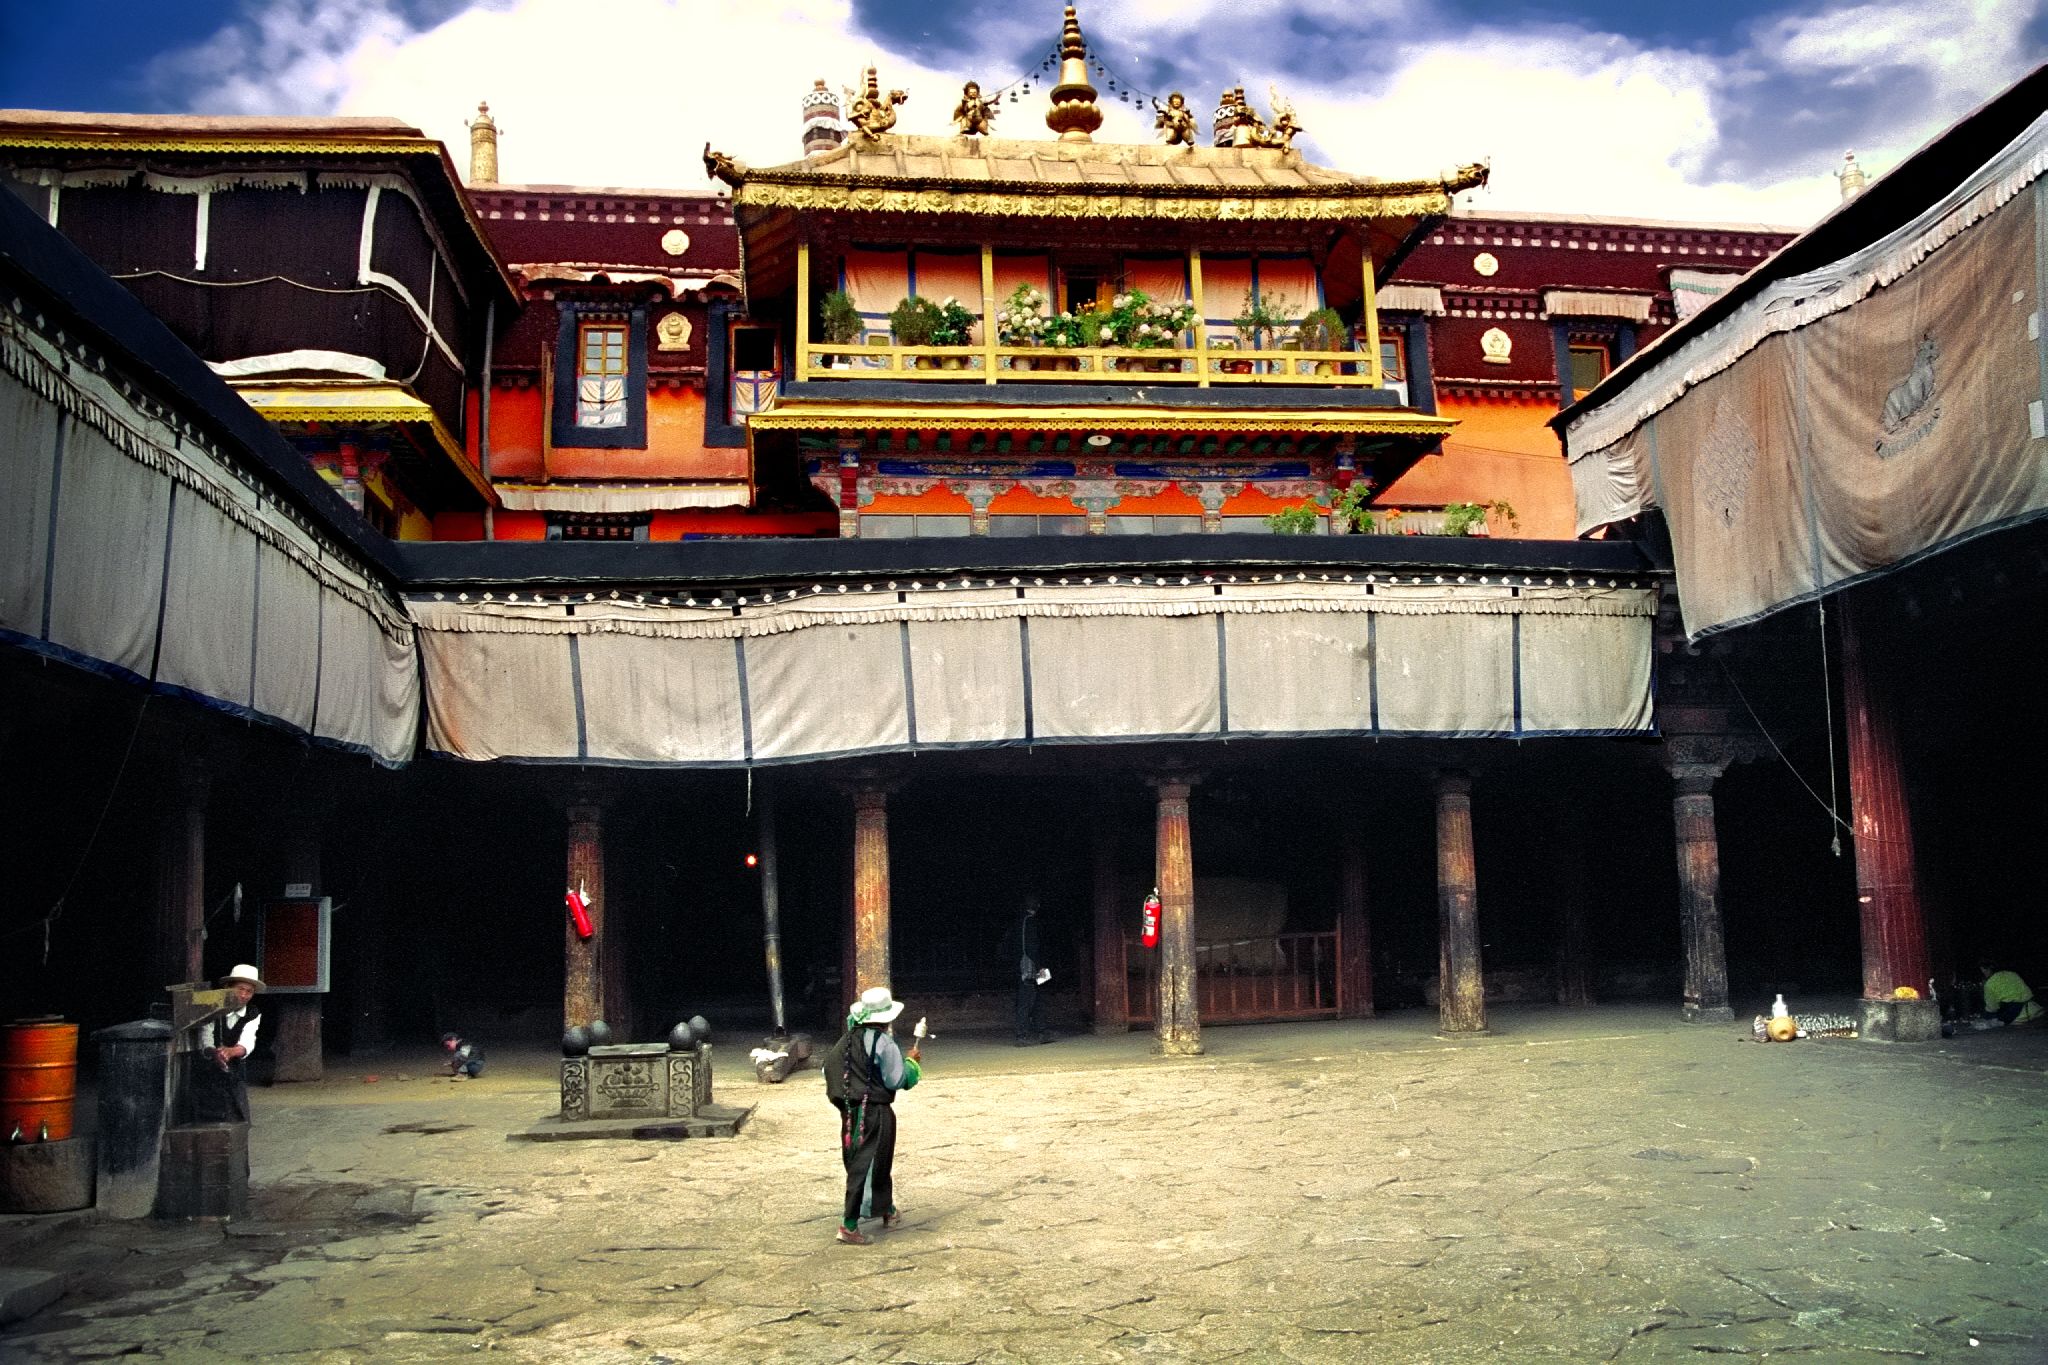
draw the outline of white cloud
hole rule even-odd
[[[198,111],[390,114],[418,124],[466,162],[465,116],[487,98],[501,125],[500,173],[513,182],[706,188],[698,156],[705,142],[758,166],[800,155],[798,102],[815,77],[850,86],[865,63],[879,64],[884,86],[910,90],[899,130],[941,133],[965,78],[992,89],[1015,75],[995,56],[1055,42],[1057,20],[1013,7],[977,31],[984,55],[945,70],[893,56],[856,30],[850,0],[497,0],[426,28],[407,22],[394,0],[264,0],[247,21],[158,62],[153,74],[174,100]],[[1352,172],[1402,178],[1491,157],[1495,181],[1483,203],[1509,209],[1808,224],[1836,202],[1831,151],[1807,172],[1765,183],[1709,183],[1701,171],[1729,146],[1715,115],[1746,89],[1802,81],[1812,108],[1849,93],[1861,74],[1901,62],[1929,72],[1944,92],[1943,110],[1886,109],[1885,133],[1858,150],[1867,169],[1881,171],[1955,114],[2021,73],[2018,34],[2035,0],[1933,0],[1922,6],[1872,2],[1826,13],[1789,14],[1756,24],[1742,53],[1724,60],[1575,29],[1483,30],[1425,38],[1394,50],[1390,73],[1364,90],[1281,80],[1322,154]],[[1270,82],[1271,25],[1284,14],[1328,30],[1328,66],[1367,52],[1384,64],[1388,15],[1428,13],[1400,0],[1318,0],[1281,7],[1276,0],[1132,0],[1082,23],[1124,61],[1215,73],[1190,99],[1205,116],[1217,88],[1241,81],[1258,98]],[[1044,85],[1020,104],[1001,104],[1000,135],[1043,137]],[[1101,140],[1150,140],[1150,113],[1110,101]]]

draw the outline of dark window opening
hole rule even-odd
[[[733,328],[733,370],[747,372],[767,372],[777,370],[777,335],[772,328],[746,326]]]
[[[547,539],[554,540],[646,541],[649,537],[652,514],[568,513],[549,515],[547,527]]]
[[[1582,397],[1598,384],[1612,369],[1612,352],[1606,343],[1575,343],[1569,347],[1572,386],[1576,397]]]

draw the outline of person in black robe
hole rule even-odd
[[[190,1079],[191,1107],[195,1123],[249,1122],[250,1118],[246,1064],[260,1034],[262,1014],[254,999],[264,986],[254,966],[238,963],[220,983],[227,991],[227,1012],[199,1026],[198,1051],[193,1055]]]

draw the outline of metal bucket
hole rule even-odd
[[[25,1141],[69,1139],[73,1135],[78,1037],[78,1025],[53,1019],[33,1019],[0,1025],[0,1142],[18,1130]]]

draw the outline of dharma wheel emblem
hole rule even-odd
[[[664,252],[672,256],[681,256],[686,252],[690,244],[690,237],[680,229],[671,229],[662,236],[660,244]]]
[[[1473,267],[1476,273],[1483,277],[1490,277],[1496,274],[1499,268],[1499,263],[1496,257],[1490,252],[1479,252],[1473,260]]]

